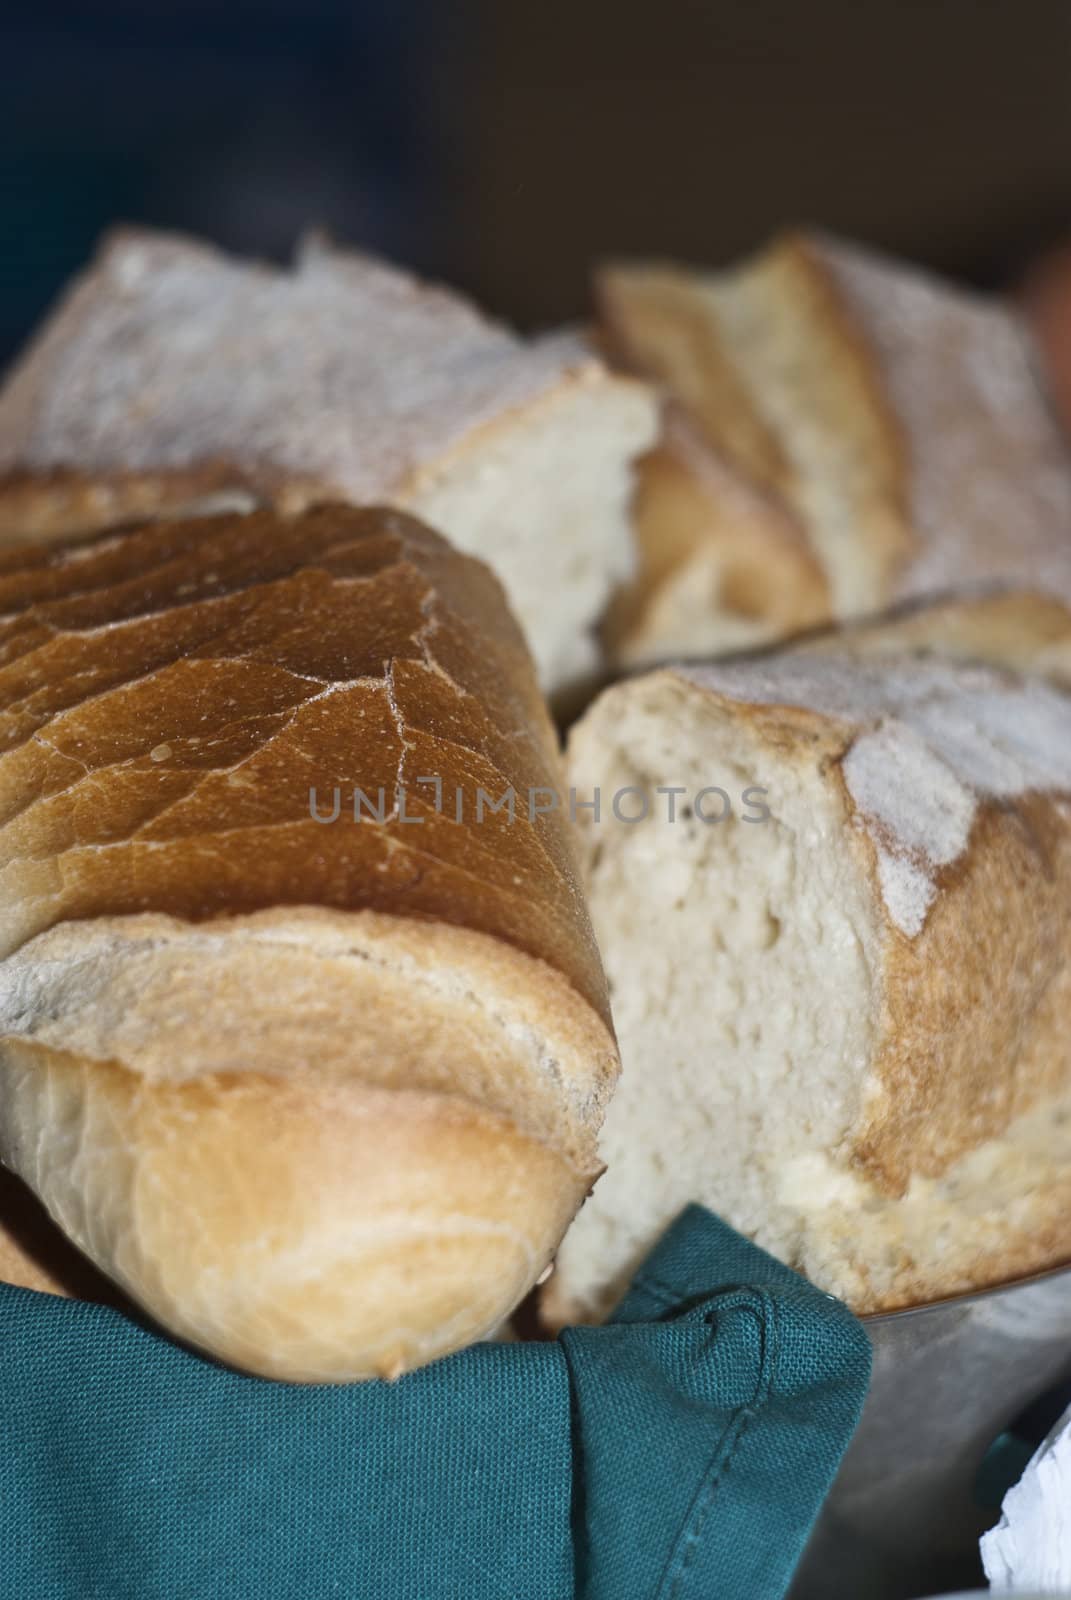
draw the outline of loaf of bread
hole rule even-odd
[[[310,243],[289,272],[231,260],[207,246],[159,233],[123,232],[111,237],[88,273],[73,286],[0,393],[0,538],[65,535],[131,518],[266,504],[287,512],[327,497],[358,503],[389,502],[423,516],[461,548],[491,561],[528,636],[544,686],[552,690],[584,677],[597,661],[593,630],[613,589],[634,570],[633,542],[626,509],[632,489],[631,458],[649,445],[656,427],[655,402],[644,384],[611,375],[578,337],[563,333],[528,342],[483,317],[464,299],[368,258]]]
[[[1013,310],[829,238],[795,235],[783,238],[752,262],[718,275],[643,264],[608,268],[598,283],[606,339],[623,365],[658,379],[670,398],[663,440],[644,466],[638,501],[643,570],[615,601],[608,628],[609,648],[624,663],[712,655],[768,643],[820,623],[864,616],[908,600],[983,586],[1009,586],[1071,602],[1071,459],[1038,374],[1037,355],[1025,325]]]
[[[138,1303],[182,1339],[255,1374],[317,1382],[394,1374],[486,1335],[539,1278],[599,1169],[595,1139],[617,1070],[605,989],[561,797],[557,744],[519,631],[490,572],[402,513],[327,505],[286,520],[265,512],[148,525],[79,542],[28,547],[0,554],[0,779],[4,892],[0,924],[0,1159],[36,1191],[63,1232]]]
[[[688,1201],[702,1202],[861,1313],[920,1303],[1066,1261],[1071,1250],[1071,697],[1048,683],[939,659],[785,654],[744,662],[659,669],[609,688],[570,734],[570,781],[578,788],[591,910],[606,968],[624,1070],[600,1143],[609,1170],[565,1238],[545,1302],[555,1322],[602,1315],[654,1240]]]

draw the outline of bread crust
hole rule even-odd
[[[221,463],[207,463],[196,469],[165,474],[122,472],[100,476],[71,469],[54,469],[37,474],[21,470],[0,475],[0,548],[30,542],[48,542],[106,530],[159,517],[183,517],[252,510],[265,501],[263,491],[255,488],[238,468]]]
[[[518,630],[492,574],[401,513],[326,506],[285,521],[265,512],[150,525],[81,542],[0,553],[0,849],[8,890],[0,969],[0,1155],[36,1189],[69,1236],[155,1317],[214,1355],[270,1376],[325,1382],[398,1371],[490,1331],[538,1276],[599,1169],[595,1136],[617,1067],[604,983],[563,812],[526,813],[528,791],[563,794],[555,737]],[[520,797],[513,818],[489,810],[474,822],[477,788],[496,801],[508,787]],[[383,786],[383,820],[354,821],[348,805],[358,787],[375,807]],[[280,1249],[257,1246],[261,1224]]]
[[[796,650],[868,659],[904,655],[982,663],[1049,679],[1064,688],[1071,688],[1071,609],[1059,598],[1027,589],[950,596],[901,605],[881,617],[818,632],[793,644]]]
[[[721,493],[693,494],[692,539],[681,538],[679,494],[662,529],[654,507],[643,532],[644,568],[630,592],[629,616],[615,643],[621,660],[724,653],[736,611],[730,594],[707,596],[707,649],[691,606],[659,604],[659,596],[704,581],[697,555],[703,541],[748,543],[734,510],[741,492],[759,493],[767,500],[765,564],[779,564],[785,586],[797,557],[783,530],[789,521],[825,581],[825,618],[803,603],[796,614],[766,604],[764,638],[785,638],[822,620],[842,622],[938,594],[982,588],[1033,591],[1071,603],[1071,459],[1049,410],[1026,326],[1009,307],[956,291],[904,266],[819,235],[789,234],[738,269],[713,275],[660,265],[615,267],[601,274],[600,292],[609,344],[623,365],[657,377],[685,417],[692,436],[693,471],[704,450],[727,484]],[[725,396],[740,394],[744,431]]]
[[[603,266],[595,275],[594,290],[606,345],[630,369],[656,379],[676,403],[676,421],[721,457],[732,470],[772,496],[783,494],[793,479],[793,470],[781,443],[756,405],[745,380],[724,345],[718,319],[698,277],[668,263],[643,266],[620,264]]]
[[[68,470],[105,483],[112,474],[143,476],[213,472],[220,459],[250,483],[315,485],[318,494],[373,504],[402,489],[422,467],[454,448],[471,430],[544,396],[562,382],[603,370],[577,339],[560,338],[529,346],[455,295],[355,252],[336,251],[316,240],[306,244],[292,271],[231,259],[213,247],[180,235],[123,227],[106,235],[90,268],[68,286],[57,307],[9,376],[0,397],[0,468],[22,476]],[[363,346],[340,352],[338,318],[344,314],[350,333],[364,332]]]
[[[670,668],[626,679],[603,693],[570,735],[572,780],[585,795],[623,781],[651,790],[674,779],[686,824],[674,829],[654,796],[644,830],[584,829],[591,892],[620,1025],[625,1074],[604,1136],[609,1175],[569,1232],[542,1304],[552,1324],[605,1314],[658,1232],[689,1199],[705,1202],[862,1314],[922,1303],[1061,1265],[1071,1257],[1067,1220],[1071,1079],[1071,697],[1043,681],[936,656],[895,653],[889,650],[797,652]],[[704,781],[733,792],[732,832],[698,826],[689,805]],[[766,800],[772,831],[749,827],[735,802],[754,783]]]
[[[289,516],[322,502],[389,503],[428,519],[462,548],[494,564],[526,630],[544,685],[555,692],[585,678],[597,666],[594,631],[615,584],[628,580],[635,565],[627,510],[631,459],[653,442],[657,405],[647,386],[609,371],[581,334],[567,330],[527,341],[483,315],[463,297],[370,258],[310,240],[288,270],[237,260],[192,239],[128,228],[107,236],[89,270],[73,282],[0,390],[0,543],[64,537],[150,516],[179,517],[263,505]]]
[[[613,598],[603,633],[610,660],[628,666],[659,660],[668,653],[706,654],[712,642],[702,636],[704,618],[716,610],[727,612],[738,625],[729,631],[728,646],[754,643],[819,624],[830,615],[828,586],[790,499],[793,467],[723,344],[715,312],[697,277],[669,264],[615,265],[600,268],[593,281],[603,343],[622,369],[657,382],[665,395],[662,436],[656,448],[640,461],[634,510],[639,562],[636,577]],[[697,616],[701,639],[693,650],[688,618]]]
[[[773,243],[758,270],[765,278],[761,293],[772,303],[783,302],[789,318],[810,336],[798,355],[826,378],[823,383],[807,383],[799,397],[802,409],[820,412],[823,427],[849,451],[867,458],[870,475],[869,502],[863,509],[864,537],[870,549],[877,590],[883,597],[894,591],[919,549],[919,532],[912,517],[911,488],[913,445],[889,392],[863,325],[848,305],[830,263],[817,240],[802,234],[788,234]]]

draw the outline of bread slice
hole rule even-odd
[[[682,537],[679,487],[671,493],[651,466],[641,494],[640,540],[648,557],[632,587],[628,624],[613,641],[619,661],[636,663],[770,642],[820,621],[863,617],[909,599],[979,587],[1029,587],[1071,603],[1071,460],[1037,373],[1036,354],[1023,321],[1005,304],[956,290],[911,268],[819,235],[789,235],[744,266],[718,274],[639,264],[607,268],[598,279],[606,338],[622,363],[661,381],[670,398],[672,423],[662,447],[694,483],[688,535]],[[757,573],[750,604],[740,607],[735,570],[749,562]],[[740,527],[738,504],[743,495],[757,509],[762,535]],[[802,546],[819,581],[798,582]],[[790,582],[797,588],[794,610],[782,601]]]
[[[728,653],[763,645],[773,638],[824,623],[830,615],[826,579],[797,521],[771,496],[735,473],[716,454],[699,447],[678,415],[670,412],[662,443],[639,460],[633,511],[639,554],[639,570],[633,580],[617,591],[609,607],[601,636],[610,661],[635,662],[663,654],[667,638],[681,657]]]
[[[27,547],[0,557],[0,1159],[36,1192],[65,1234],[133,1299],[179,1336],[240,1368],[297,1381],[334,1381],[396,1373],[491,1333],[537,1280],[600,1167],[595,1141],[618,1067],[604,983],[565,814],[550,803],[563,789],[557,743],[521,637],[490,572],[402,513],[327,505],[286,520],[265,512],[155,524],[82,543]]]
[[[544,685],[552,689],[583,677],[597,659],[592,631],[615,585],[627,580],[635,564],[626,507],[631,490],[630,459],[649,444],[655,429],[655,403],[643,384],[611,375],[579,337],[565,333],[525,342],[450,291],[430,286],[370,258],[311,242],[286,272],[230,259],[206,245],[164,234],[123,231],[107,240],[95,263],[64,297],[0,395],[0,538],[56,536],[153,514],[189,514],[263,502],[288,512],[325,498],[403,506],[443,529],[460,548],[492,562],[527,633]]]
[[[661,669],[606,690],[569,737],[570,780],[578,789],[589,897],[611,990],[624,1072],[601,1138],[608,1171],[565,1238],[545,1303],[554,1321],[601,1317],[653,1241],[688,1201],[700,1201],[861,1313],[920,1303],[1071,1260],[1071,752],[1071,697],[1041,682],[948,661],[786,654],[748,663]],[[582,807],[599,791],[601,817]]]

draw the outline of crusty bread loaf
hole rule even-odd
[[[565,819],[547,806],[562,789],[556,743],[522,640],[490,572],[402,513],[327,506],[284,520],[265,512],[148,526],[79,543],[30,547],[0,555],[0,779],[4,888],[0,943],[0,1157],[37,1192],[68,1237],[173,1332],[223,1359],[264,1375],[319,1382],[395,1373],[487,1334],[538,1278],[599,1169],[595,1139],[617,1068],[605,989]],[[515,811],[490,809],[513,791]]]
[[[864,616],[908,599],[983,586],[1028,587],[1071,603],[1071,460],[1038,376],[1036,354],[1022,319],[1003,303],[966,294],[908,268],[828,238],[793,234],[737,270],[714,274],[643,265],[608,268],[598,279],[606,338],[623,363],[660,380],[670,397],[670,425],[642,475],[639,534],[646,566],[615,604],[608,641],[618,658],[631,664],[765,644],[820,622]]]
[[[624,1072],[601,1138],[608,1172],[566,1237],[545,1300],[554,1320],[601,1316],[658,1234],[688,1201],[700,1201],[861,1312],[892,1308],[1011,1278],[1071,1257],[1071,697],[1048,684],[957,662],[787,654],[745,663],[663,669],[606,690],[570,735],[570,779],[583,799],[600,790],[601,820],[582,810],[590,903],[608,977]],[[612,797],[628,786],[649,794],[649,818],[626,825],[613,816]],[[640,795],[619,802],[623,815],[641,815]]]
[[[0,393],[0,538],[49,537],[145,516],[261,501],[288,512],[327,497],[358,503],[390,502],[425,517],[460,547],[492,562],[525,629],[544,685],[553,690],[583,677],[596,662],[593,631],[614,586],[627,578],[635,563],[626,506],[633,486],[629,460],[652,441],[656,404],[644,385],[612,376],[577,336],[562,333],[527,343],[484,317],[462,298],[362,256],[310,243],[290,272],[234,261],[206,246],[169,235],[127,231],[112,236],[87,274],[76,282]]]

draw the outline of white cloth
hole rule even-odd
[[[1022,1595],[1029,1591],[1071,1595],[1071,1409],[1067,1410],[1034,1454],[1017,1484],[1004,1497],[1000,1522],[981,1539],[981,1553],[984,1570],[993,1591]]]

